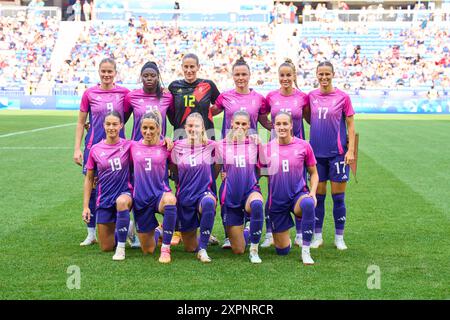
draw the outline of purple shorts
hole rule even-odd
[[[117,217],[117,210],[115,206],[107,208],[97,208],[95,212],[96,214],[96,223],[99,224],[116,223]]]
[[[297,193],[294,198],[290,201],[289,206],[289,210],[284,210],[281,208],[277,208],[276,206],[272,205],[269,212],[269,216],[272,227],[272,233],[278,233],[283,232],[290,229],[295,225],[291,213],[292,212],[293,214],[296,203],[301,196],[309,194],[309,191],[302,191]]]
[[[246,212],[245,208],[248,198],[252,193],[256,192],[261,193],[259,189],[252,189],[245,195],[241,203],[241,207],[230,207],[225,204],[221,206],[221,210],[223,222],[224,226],[241,226],[249,219],[250,213]]]
[[[139,209],[133,208],[133,212],[136,229],[138,233],[148,233],[155,229],[159,224],[158,220],[156,218],[155,213],[159,212],[159,206],[163,193],[160,196],[153,199],[148,205],[143,208]]]
[[[344,162],[345,154],[342,155],[338,155],[334,157],[326,158],[316,158],[317,162],[317,168],[319,177],[319,181],[321,182],[329,180],[335,182],[348,182],[350,175],[349,165],[345,165]]]
[[[191,231],[197,229],[200,225],[200,218],[199,214],[200,204],[204,197],[208,195],[212,195],[216,198],[212,192],[207,191],[202,193],[199,195],[195,204],[191,206],[185,206],[178,202],[177,203],[177,230],[181,232],[186,232]]]

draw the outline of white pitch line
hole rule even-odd
[[[32,146],[28,147],[24,146],[25,147],[0,147],[0,150],[65,150],[74,149],[71,147],[30,147]]]
[[[2,135],[0,135],[0,138],[3,138],[18,135],[35,132],[47,130],[57,128],[65,127],[77,124],[75,123],[70,123],[66,124],[47,127],[40,128],[24,131],[14,132]]]

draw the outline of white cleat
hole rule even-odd
[[[230,238],[226,238],[225,237],[224,242],[222,246],[222,249],[230,249],[231,247],[231,243],[229,239]]]
[[[265,238],[263,242],[260,246],[260,247],[265,248],[272,246],[274,244],[273,237],[271,233],[267,233],[265,236]]]
[[[208,255],[205,249],[200,249],[197,254],[197,258],[203,263],[209,263],[211,262],[211,258]]]
[[[302,246],[303,239],[302,238],[302,234],[296,234],[295,241],[294,240],[294,245],[296,245],[300,247]]]
[[[141,248],[141,244],[138,236],[136,234],[134,237],[134,240],[130,243],[130,247],[133,248]]]
[[[348,249],[345,243],[343,238],[336,238],[334,243],[337,249],[340,250],[346,250]]]
[[[323,239],[321,238],[314,238],[310,246],[311,248],[316,249],[322,246],[323,246]]]
[[[302,249],[302,253],[301,255],[302,261],[304,265],[314,265],[314,260],[311,258],[310,251],[309,247],[305,248],[304,246]]]
[[[125,260],[125,248],[117,247],[114,256],[111,258],[115,261],[120,261]]]
[[[208,244],[211,245],[217,245],[219,244],[219,240],[214,235],[210,235],[210,237],[208,241]]]
[[[258,254],[258,250],[250,250],[249,256],[250,262],[254,264],[258,264],[262,263],[262,261],[259,256]]]
[[[95,237],[93,238],[89,236],[88,235],[84,241],[80,243],[80,246],[87,246],[92,245],[97,243],[97,239]]]

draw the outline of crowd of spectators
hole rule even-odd
[[[394,32],[390,30],[379,30],[380,40],[389,39],[396,39],[396,45],[386,45],[372,55],[363,55],[361,46],[356,42],[347,41],[345,45],[332,37],[305,38],[295,32],[288,40],[289,46],[294,46],[298,54],[297,58],[298,72],[298,84],[302,87],[317,87],[315,76],[315,67],[320,61],[329,60],[334,64],[336,71],[336,80],[338,84],[348,90],[362,90],[372,88],[399,89],[407,87],[412,88],[428,87],[433,86],[441,91],[450,86],[450,32],[444,28],[436,27],[428,27],[424,30],[419,26]],[[352,33],[359,34],[360,30]],[[350,33],[347,38],[352,38]]]
[[[128,22],[122,24],[97,21],[86,25],[69,57],[64,57],[65,63],[55,76],[51,74],[50,57],[58,35],[59,23],[56,19],[37,14],[28,14],[24,11],[19,13],[17,17],[0,17],[0,85],[24,85],[28,94],[33,93],[43,76],[57,84],[65,84],[82,89],[98,81],[98,63],[104,56],[111,56],[116,59],[118,67],[117,81],[130,87],[139,85],[139,70],[144,63],[150,60],[155,61],[160,67],[163,81],[166,85],[175,79],[182,78],[181,59],[186,52],[194,52],[199,56],[201,65],[200,76],[211,79],[216,82],[221,91],[232,87],[231,66],[241,55],[247,60],[252,70],[251,85],[265,91],[278,86],[277,66],[286,56],[297,62],[298,84],[300,88],[316,88],[315,67],[320,61],[329,60],[336,66],[336,84],[347,90],[361,90],[373,88],[432,88],[441,94],[443,88],[450,88],[450,31],[435,24],[417,24],[413,28],[399,29],[377,28],[380,40],[393,40],[381,46],[380,50],[370,55],[364,51],[364,44],[358,43],[356,37],[352,41],[352,35],[363,35],[369,32],[367,24],[339,26],[331,24],[323,27],[328,29],[330,35],[325,37],[295,31],[292,35],[284,35],[289,52],[276,47],[276,29],[273,25],[257,27],[176,27],[147,22],[143,17],[130,18]],[[345,39],[333,37],[337,28],[344,28],[348,35]],[[319,8],[326,10],[324,5],[318,4]]]
[[[72,52],[70,57],[59,72],[55,80],[58,83],[93,83],[98,80],[97,63],[103,56],[113,56],[116,60],[118,67],[117,81],[124,84],[139,84],[139,71],[143,64],[150,60],[154,61],[159,65],[163,81],[167,84],[178,78],[182,78],[181,61],[183,55],[188,52],[194,52],[199,56],[201,65],[200,74],[216,82],[220,89],[232,88],[233,84],[231,77],[231,65],[242,55],[253,69],[252,80],[254,85],[262,85],[267,82],[277,81],[275,45],[271,40],[273,29],[267,27],[254,29],[250,28],[237,29],[233,28],[201,28],[195,27],[183,28],[153,25],[150,27],[142,17],[129,20],[128,25],[114,26],[100,22],[90,26],[86,26]]]
[[[42,76],[49,76],[51,67],[50,62],[51,54],[55,44],[59,28],[59,20],[32,12],[27,14],[26,10],[18,13],[17,17],[8,17],[0,16],[0,86],[15,84],[25,86],[28,94],[34,93],[39,82]]]

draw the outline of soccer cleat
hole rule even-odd
[[[254,264],[258,264],[262,263],[262,261],[259,256],[258,254],[258,250],[250,250],[249,256],[250,262]]]
[[[161,253],[159,258],[159,262],[162,263],[170,263],[171,261],[171,256],[170,247],[168,248],[164,248],[162,247],[161,249]]]
[[[171,245],[178,245],[181,241],[181,233],[179,231],[175,231],[172,238],[171,243]]]
[[[344,250],[348,249],[345,243],[343,238],[336,238],[334,243],[337,249],[340,250]]]
[[[223,246],[222,244],[222,249],[229,249],[231,248],[231,244],[229,238],[225,238],[224,241]]]
[[[323,246],[323,239],[321,238],[314,238],[310,246],[311,248],[316,249],[322,246]]]
[[[138,236],[136,235],[135,235],[133,240],[130,244],[130,247],[133,248],[140,248],[141,246],[141,244]]]
[[[303,242],[302,235],[303,234],[296,234],[295,241],[294,240],[294,245],[296,245],[300,247],[301,245],[302,247],[302,240]]]
[[[266,248],[272,246],[274,244],[273,237],[271,233],[267,233],[265,236],[264,242],[260,245],[262,248]]]
[[[211,258],[208,255],[205,249],[200,249],[197,254],[197,258],[202,262],[205,263],[209,263],[211,262]]]
[[[80,246],[87,246],[92,245],[96,243],[97,243],[97,239],[95,237],[93,238],[88,235],[84,241],[80,243]]]
[[[209,245],[217,245],[219,244],[219,240],[215,236],[211,234],[208,242]]]
[[[304,265],[312,265],[314,264],[314,260],[311,258],[310,251],[309,247],[303,247],[302,249],[302,253],[301,255],[302,261]]]
[[[118,261],[125,260],[125,248],[119,247],[117,247],[114,256],[111,258],[115,261]]]

